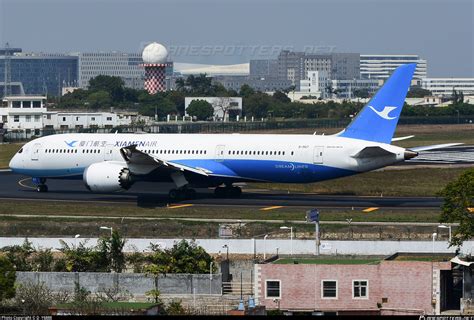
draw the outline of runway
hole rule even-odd
[[[263,208],[269,210],[285,207],[323,208],[389,208],[406,209],[439,208],[443,200],[435,197],[374,197],[342,195],[326,195],[306,193],[288,193],[279,191],[257,190],[244,187],[242,197],[238,199],[219,199],[213,197],[213,190],[207,189],[198,189],[198,195],[196,199],[183,201],[179,206],[190,205],[197,207],[222,207],[229,206],[236,207]],[[173,188],[173,184],[167,183],[160,183],[138,182],[127,192],[108,194],[91,193],[85,187],[82,180],[48,180],[49,191],[45,193],[38,193],[33,187],[29,178],[10,172],[0,172],[0,201],[11,200],[23,201],[68,202],[81,202],[114,205],[130,205],[142,207],[152,207],[169,206],[167,194],[169,189]]]

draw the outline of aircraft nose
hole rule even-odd
[[[14,171],[15,171],[15,170],[18,166],[18,155],[14,155],[12,159],[10,160],[9,165],[10,169]]]
[[[18,153],[13,156],[14,157],[10,160],[9,165],[9,166],[12,171],[15,171],[21,168],[23,163],[21,156],[22,155]]]

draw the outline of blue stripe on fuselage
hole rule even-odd
[[[265,181],[287,183],[307,183],[331,179],[356,174],[357,172],[349,170],[314,164],[271,160],[233,159],[216,160],[210,159],[183,159],[181,160],[168,160],[172,162],[190,167],[207,169],[211,171],[213,175],[223,176],[231,178],[235,177],[237,182],[241,178],[248,180]],[[80,168],[79,167],[66,169],[33,169],[11,168],[14,172],[34,177],[73,179],[81,178],[85,168]]]
[[[305,163],[269,160],[253,160],[249,159],[235,160],[228,159],[220,160],[201,160],[187,159],[185,160],[173,160],[173,162],[192,167],[200,167],[210,170],[214,175],[232,176],[255,180],[276,182],[289,183],[306,183],[319,181],[356,174],[357,172],[349,170],[319,165]]]

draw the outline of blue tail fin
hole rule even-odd
[[[391,76],[350,124],[339,136],[344,137],[384,143],[390,144],[396,128],[412,78],[416,68],[416,63],[399,66]]]

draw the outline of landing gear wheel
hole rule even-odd
[[[239,187],[230,187],[228,191],[228,195],[233,198],[239,198],[241,196],[242,192],[241,188]]]
[[[48,190],[48,189],[47,185],[43,184],[37,185],[37,189],[36,187],[37,192],[47,192]]]
[[[220,198],[225,198],[227,193],[226,192],[225,188],[221,187],[216,187],[214,191],[214,193],[215,197]]]
[[[180,194],[179,190],[175,189],[172,189],[170,190],[168,195],[170,200],[178,200],[180,198]]]

